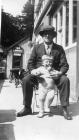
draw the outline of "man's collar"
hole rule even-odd
[[[46,49],[49,45],[49,48],[52,48],[53,44],[53,41],[52,44],[48,45],[45,43],[44,44]]]

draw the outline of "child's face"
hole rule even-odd
[[[47,59],[46,59],[44,60],[43,61],[43,66],[48,67],[46,66],[51,66],[52,65],[52,61]]]

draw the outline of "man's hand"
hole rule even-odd
[[[31,74],[34,75],[40,75],[39,71],[36,70],[38,69],[35,69],[31,71]]]
[[[57,78],[61,76],[62,74],[62,72],[60,71],[54,71],[49,74],[53,77],[51,78]]]

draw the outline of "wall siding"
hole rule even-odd
[[[7,72],[6,77],[9,78],[10,73],[10,69],[12,69],[12,50],[8,53],[7,58]]]
[[[75,101],[76,99],[76,73],[77,75],[76,70],[76,47],[73,47],[71,48],[67,50],[66,49],[66,54],[69,65],[68,78],[69,76],[70,82],[70,97],[74,99]]]

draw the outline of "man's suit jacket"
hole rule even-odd
[[[55,70],[62,71],[63,75],[64,74],[68,71],[69,67],[66,57],[65,52],[62,46],[61,46],[57,44],[53,43],[51,52],[51,56],[53,56],[52,66]],[[45,46],[43,43],[35,46],[34,47],[31,54],[30,58],[28,62],[27,69],[29,69],[29,71],[30,71],[41,66],[42,64],[42,56],[46,54]]]

